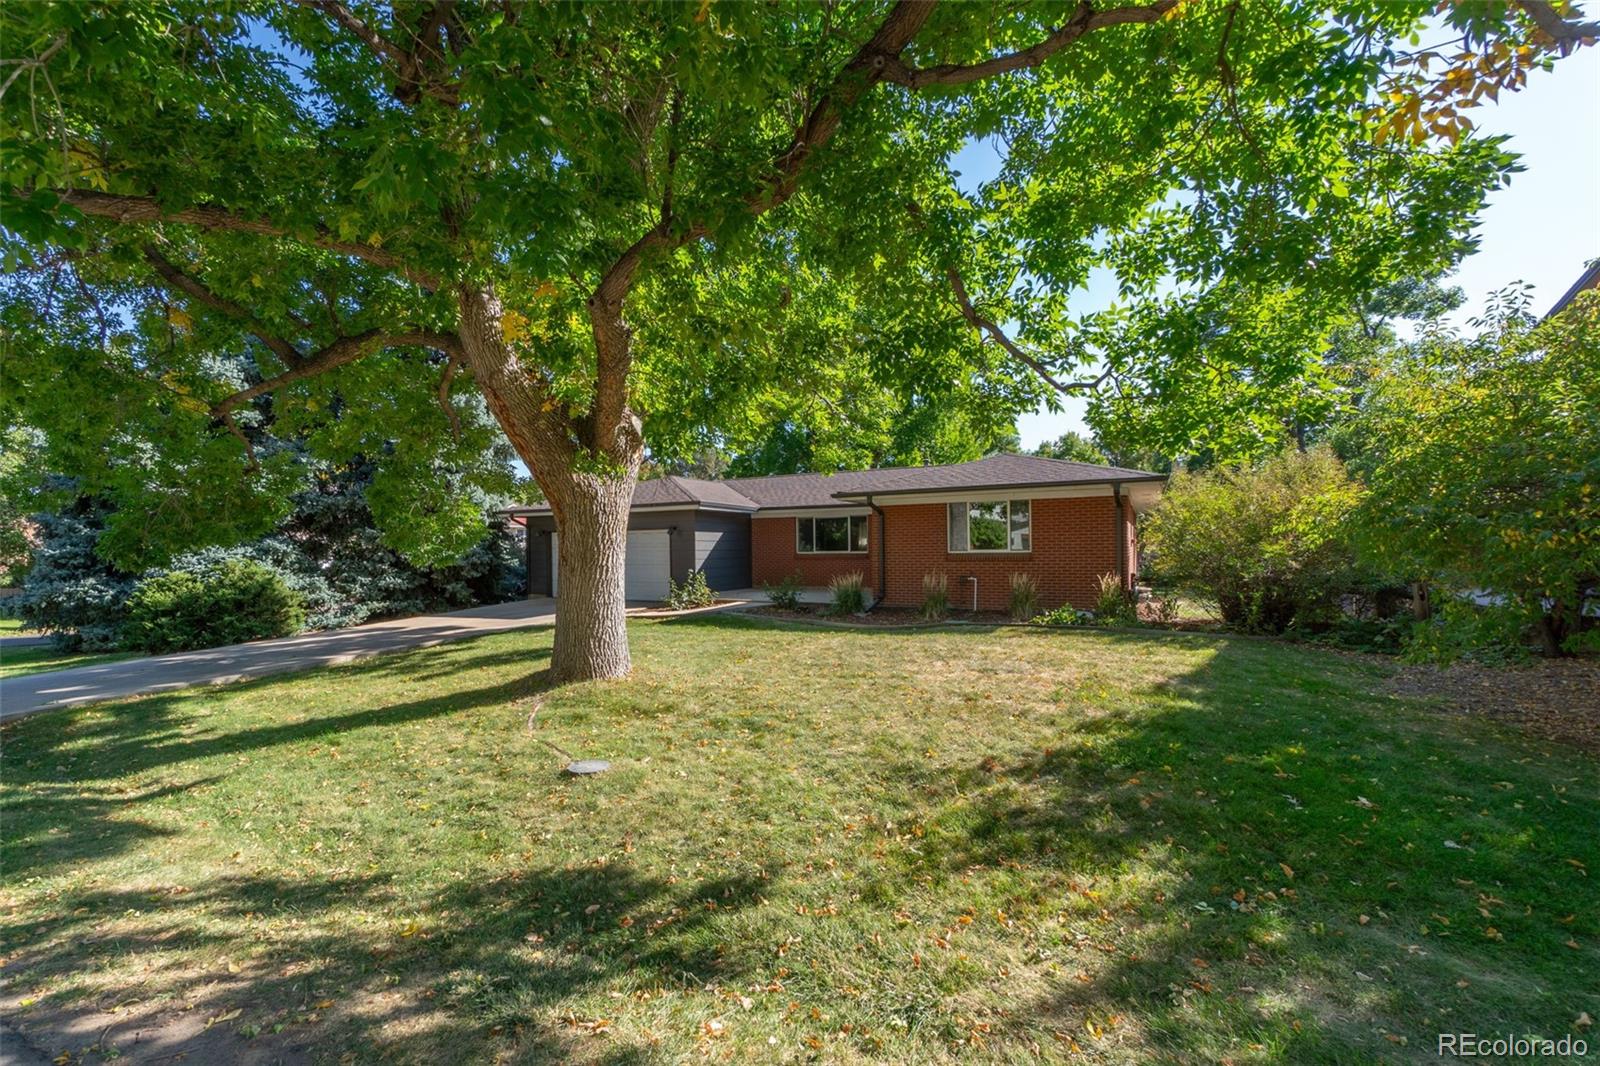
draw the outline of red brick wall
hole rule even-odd
[[[974,587],[965,577],[976,577],[978,605],[981,610],[1005,610],[1009,603],[1011,573],[1030,573],[1039,585],[1041,605],[1047,609],[1067,603],[1085,609],[1094,606],[1100,575],[1117,571],[1116,509],[1110,496],[1033,500],[1031,506],[1031,553],[948,553],[945,503],[886,506],[888,559],[886,604],[915,607],[921,603],[923,575],[939,571],[948,575],[952,607],[970,609]],[[1124,571],[1131,579],[1136,555],[1131,506],[1123,500],[1130,535]]]
[[[752,580],[756,586],[779,583],[790,575],[798,573],[806,586],[826,586],[833,577],[853,572],[862,573],[866,587],[875,590],[878,583],[878,544],[880,522],[877,515],[869,516],[868,552],[864,553],[832,554],[801,554],[796,551],[796,518],[751,517]]]

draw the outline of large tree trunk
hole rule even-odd
[[[625,625],[624,572],[628,518],[633,486],[631,478],[615,479],[582,476],[559,504],[557,515],[559,567],[555,638],[551,666],[554,676],[561,681],[619,678],[629,674],[630,658]]]
[[[490,410],[550,501],[559,534],[559,587],[551,675],[560,682],[626,677],[631,667],[625,626],[624,571],[627,525],[634,480],[643,454],[637,419],[623,400],[607,413],[605,431],[596,432],[594,419],[575,423],[547,393],[542,379],[527,372],[503,337],[500,301],[492,288],[462,285],[457,293],[463,353]],[[613,468],[609,474],[586,472],[597,466]]]

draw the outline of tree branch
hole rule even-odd
[[[215,293],[197,279],[183,272],[167,259],[152,245],[146,245],[143,250],[145,259],[169,286],[189,295],[201,303],[243,323],[247,329],[288,366],[293,367],[302,362],[303,356],[291,342],[270,332],[244,307]]]
[[[296,0],[300,4],[322,12],[361,41],[369,50],[389,67],[396,80],[395,97],[407,103],[415,103],[419,92],[424,92],[452,107],[458,106],[460,101],[460,86],[454,82],[424,78],[417,52],[407,50],[376,31],[340,0]],[[448,25],[447,5],[438,5],[433,10],[429,24],[419,36],[419,45],[429,35]]]
[[[461,436],[460,419],[450,400],[450,392],[452,380],[462,362],[456,355],[449,355],[436,390],[438,402],[451,426],[453,439],[459,443]]]
[[[293,383],[320,375],[357,360],[381,347],[416,346],[435,348],[455,357],[460,353],[460,340],[452,335],[421,331],[387,334],[375,328],[358,334],[338,338],[288,370],[234,393],[211,407],[212,415],[220,419],[243,404]]]
[[[952,266],[947,271],[947,276],[958,307],[966,320],[981,334],[986,334],[1012,356],[1029,367],[1054,389],[1063,394],[1095,390],[1113,375],[1110,368],[1094,379],[1062,382],[1038,359],[1016,344],[996,323],[980,314],[971,301],[959,272]]]
[[[797,189],[799,176],[810,157],[830,140],[836,132],[844,111],[862,97],[876,83],[887,78],[896,66],[904,67],[897,56],[922,28],[933,9],[932,0],[898,0],[871,39],[862,45],[825,90],[792,137],[789,146],[775,161],[774,173],[766,188],[746,199],[747,207],[753,214],[760,215],[787,201]]]
[[[1568,44],[1589,41],[1600,37],[1600,21],[1570,21],[1562,16],[1548,0],[1515,0],[1516,6],[1522,9],[1545,34],[1559,43]]]
[[[0,99],[2,99],[15,81],[26,71],[43,68],[64,45],[69,37],[66,33],[60,33],[41,54],[31,59],[4,60],[4,64],[14,64],[16,68],[0,87]]]
[[[909,67],[894,56],[887,64],[882,79],[916,90],[934,86],[961,85],[1021,69],[1036,67],[1087,33],[1110,26],[1155,22],[1176,7],[1180,0],[1157,0],[1147,5],[1124,6],[1097,12],[1087,0],[1080,0],[1072,16],[1043,40],[1033,46],[973,64],[947,64],[921,69]]]
[[[934,0],[897,0],[872,37],[858,48],[823,91],[780,155],[775,158],[770,177],[745,203],[749,213],[760,216],[793,197],[806,164],[836,133],[844,113],[880,81],[890,81],[915,89],[934,84],[957,85],[1040,64],[1085,33],[1112,25],[1154,22],[1178,4],[1179,0],[1157,0],[1149,5],[1116,8],[1098,13],[1084,0],[1068,23],[1034,47],[970,66],[949,65],[921,70],[908,67],[899,57],[931,16]],[[591,424],[597,428],[612,425],[626,413],[626,380],[630,362],[628,333],[621,310],[643,258],[655,249],[680,247],[709,233],[709,226],[697,221],[674,231],[665,211],[661,220],[637,240],[611,265],[588,302],[597,348],[596,402],[591,412]],[[1013,351],[1059,390],[1077,386],[1062,386],[1035,360],[1018,350]],[[992,323],[988,325],[1010,350],[1015,349]]]
[[[247,458],[246,473],[256,473],[259,469],[259,463],[253,444],[245,433],[241,429],[234,418],[231,410],[222,412],[217,416],[230,433],[236,437],[242,444]]]
[[[338,0],[297,0],[300,4],[322,12],[362,41],[372,53],[392,64],[398,74],[409,58],[406,52],[353,13],[346,5]]]
[[[68,189],[54,191],[61,201],[88,215],[110,219],[123,224],[165,222],[191,225],[205,229],[249,233],[264,236],[294,240],[300,239],[284,228],[264,220],[248,218],[222,208],[203,205],[179,210],[167,210],[152,197],[104,193],[92,190]],[[439,278],[408,265],[401,257],[373,245],[339,240],[320,225],[309,243],[316,247],[362,260],[380,268],[396,271],[424,288],[439,288]]]

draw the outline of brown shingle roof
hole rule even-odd
[[[633,503],[634,508],[679,505],[687,507],[705,506],[743,510],[827,507],[878,496],[909,493],[1007,489],[1165,480],[1163,475],[1140,470],[1015,454],[1001,454],[966,463],[936,466],[846,471],[830,474],[811,473],[714,480],[670,476],[637,483]],[[517,513],[549,511],[547,505],[513,509]]]
[[[999,454],[971,462],[939,466],[892,468],[822,474],[782,475],[764,478],[731,479],[725,482],[766,509],[839,505],[842,499],[907,493],[1108,483],[1114,481],[1161,480],[1163,475],[1127,468],[1111,467],[1019,454]]]

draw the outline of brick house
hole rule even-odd
[[[670,476],[637,484],[630,517],[626,585],[629,600],[664,599],[669,579],[682,582],[693,570],[703,570],[712,589],[734,591],[777,582],[796,574],[806,586],[823,586],[840,574],[859,573],[875,598],[894,606],[920,605],[925,574],[946,574],[953,606],[997,611],[1008,605],[1010,575],[1024,572],[1036,578],[1043,607],[1093,605],[1102,574],[1115,573],[1130,587],[1137,569],[1135,518],[1158,498],[1166,477],[1149,472],[1007,453],[957,465],[715,480]],[[548,507],[513,508],[512,516],[527,526],[529,595],[559,595],[559,535]]]

